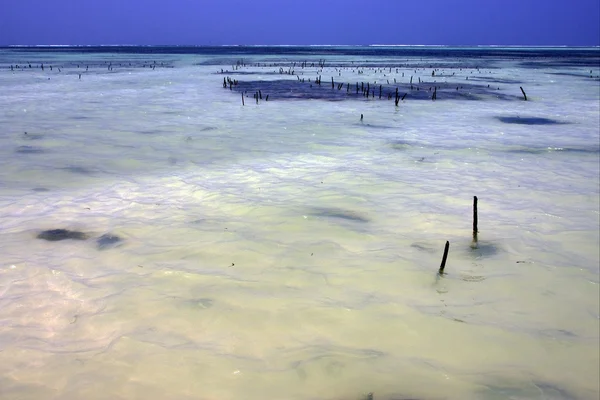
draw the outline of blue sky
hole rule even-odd
[[[25,44],[169,44],[176,45],[271,44],[433,44],[456,45],[600,45],[600,0],[378,0],[220,0],[0,0],[0,45]]]

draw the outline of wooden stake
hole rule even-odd
[[[445,247],[441,264],[439,270],[439,274],[443,274],[444,272],[446,262],[449,249],[449,241],[446,241]]]
[[[244,102],[244,95],[242,92],[241,97],[243,107],[245,105]]]
[[[523,88],[521,86],[520,89],[524,97],[524,101],[527,101],[527,96]]]
[[[478,212],[477,208],[478,200],[477,196],[474,196],[473,201],[473,240],[477,242],[478,226]]]

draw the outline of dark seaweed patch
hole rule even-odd
[[[550,400],[575,400],[580,398],[568,390],[552,383],[548,382],[534,381],[518,383],[520,382],[486,385],[486,388],[482,394],[482,398],[490,398],[490,395],[499,396],[498,398],[515,399],[519,399],[540,398]]]
[[[407,150],[413,146],[413,144],[409,142],[401,140],[395,140],[390,143],[390,147],[393,149],[398,150]]]
[[[365,128],[380,129],[394,129],[397,128],[392,126],[386,125],[375,124],[365,123],[361,123],[363,122],[355,124],[355,125],[360,126],[367,127]]]
[[[95,172],[90,169],[85,167],[79,166],[67,166],[69,167],[60,168],[70,172],[83,175],[91,175]]]
[[[42,134],[36,133],[32,133],[24,132],[22,136],[23,139],[30,140],[39,140],[43,138],[45,136]]]
[[[585,57],[581,58],[576,58],[557,60],[556,59],[552,60],[528,61],[521,62],[519,65],[523,68],[538,69],[560,68],[567,67],[582,67],[589,68],[598,67],[600,64],[599,58],[595,57]]]
[[[97,247],[99,250],[105,250],[111,248],[116,247],[122,244],[123,241],[119,236],[111,234],[103,234],[103,235],[99,237],[96,241]]]
[[[509,116],[496,116],[495,118],[504,123],[510,124],[533,125],[548,125],[565,124],[569,122],[560,121],[548,118],[538,117],[531,117]]]
[[[536,154],[559,153],[565,153],[588,154],[596,154],[600,153],[600,146],[592,146],[587,148],[565,147],[555,147],[533,148],[526,147],[512,148],[504,151],[508,153],[525,154]]]
[[[318,217],[329,218],[355,222],[366,223],[370,220],[365,216],[358,213],[350,210],[346,210],[338,208],[320,207],[314,207],[309,214]]]
[[[315,100],[336,101],[368,99],[362,92],[362,86],[359,81],[361,88],[357,93],[356,82],[346,82],[342,79],[336,82],[333,89],[330,81],[324,82],[320,85],[314,82],[315,77],[311,78],[311,83],[306,76],[304,82],[297,80],[289,79],[244,81],[238,80],[238,84],[233,86],[232,90],[249,97],[260,91],[263,96],[269,95],[269,100]],[[382,91],[382,96],[379,100],[379,83],[370,86],[370,92],[368,100],[375,101],[393,101],[397,87],[401,97],[407,93],[406,100],[431,100],[434,89],[437,88],[436,100],[477,100],[494,99],[514,101],[523,99],[521,95],[516,93],[508,94],[486,84],[474,84],[467,81],[453,82],[437,82],[421,81],[421,83],[412,85],[412,89],[410,83],[403,83],[393,84],[381,83]],[[321,78],[327,79],[326,75]],[[338,85],[342,85],[338,90]]]
[[[163,133],[163,131],[154,129],[153,130],[149,130],[137,131],[135,132],[137,133],[145,135],[153,135]]]
[[[468,80],[481,81],[492,83],[503,84],[519,84],[523,83],[522,81],[518,80],[502,78],[494,78],[483,76],[482,77],[476,76],[472,76],[468,78],[470,79]]]
[[[239,70],[233,71],[225,70],[222,72],[215,73],[221,75],[221,74],[242,75],[280,75],[282,74],[278,71],[266,71],[268,70],[260,71],[245,71]]]
[[[198,298],[196,299],[186,300],[186,305],[191,308],[196,309],[207,309],[213,306],[214,302],[214,300],[209,298]]]
[[[44,153],[44,150],[40,148],[32,146],[28,146],[24,145],[26,146],[19,146],[15,151],[16,153],[23,154],[37,154]]]
[[[562,329],[546,329],[538,331],[539,335],[546,337],[566,340],[569,339],[577,338],[577,335],[571,331]]]
[[[68,239],[79,240],[85,240],[89,238],[89,236],[83,232],[67,230],[68,229],[55,229],[51,230],[47,230],[40,232],[37,236],[38,239],[42,239],[48,241],[59,241]]]
[[[439,252],[439,248],[432,245],[433,244],[422,242],[416,242],[411,244],[411,247],[415,248],[421,251],[424,251],[428,253],[435,254]]]
[[[49,189],[42,187],[38,187],[31,189],[36,192],[48,192],[49,190]]]
[[[545,73],[549,75],[562,76],[568,76],[582,78],[590,78],[590,74],[580,73],[557,72],[547,72]]]

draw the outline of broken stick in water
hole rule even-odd
[[[523,88],[521,86],[520,89],[524,97],[524,101],[527,101],[527,96]]]
[[[443,274],[444,272],[446,262],[449,249],[449,241],[446,241],[445,247],[441,264],[439,270],[439,274]]]

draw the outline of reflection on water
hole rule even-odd
[[[508,60],[500,50],[457,53],[444,50],[384,53],[355,49],[282,51],[241,49],[245,58],[215,50],[155,54],[84,50],[80,53],[0,50],[0,109],[0,255],[0,398],[295,399],[585,399],[598,397],[599,353],[599,113],[598,76],[597,50],[563,53],[542,72],[533,67],[554,53],[517,51]],[[246,89],[275,88],[296,101],[283,101],[275,95],[257,103]],[[407,97],[396,106],[374,82],[393,90],[395,80]],[[479,235],[472,239],[471,200],[479,197]],[[234,89],[223,89],[221,69],[241,83]],[[356,95],[356,81],[375,87],[375,96]],[[444,274],[437,274],[446,241],[451,243]],[[353,82],[354,96],[330,83]],[[323,85],[311,88],[306,81],[322,75]],[[433,82],[441,101],[432,101],[428,88]],[[525,85],[530,101],[521,101],[519,85]],[[278,73],[283,66],[296,68],[294,74]],[[549,73],[560,74],[561,83],[548,80]],[[241,105],[240,89],[252,100]]]

